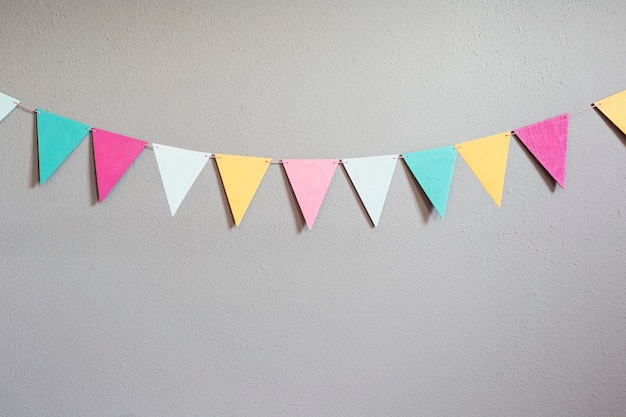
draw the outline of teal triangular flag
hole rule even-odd
[[[448,146],[410,153],[403,154],[405,162],[442,219],[444,216],[455,163],[457,155],[457,151],[451,146]]]
[[[37,127],[40,183],[43,184],[48,178],[60,165],[86,136],[91,128],[90,126],[38,109],[37,110]]]

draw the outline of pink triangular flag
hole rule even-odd
[[[128,137],[111,132],[99,129],[92,129],[95,167],[98,192],[98,198],[100,202],[104,201],[111,190],[139,155],[145,148],[148,142]]]
[[[282,161],[283,165],[309,231],[312,228],[331,181],[339,161],[338,159],[291,159]]]
[[[515,129],[514,133],[562,188],[565,186],[566,158],[569,114],[563,114],[516,130]]]

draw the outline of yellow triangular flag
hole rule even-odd
[[[458,144],[455,147],[487,191],[499,208],[501,203],[511,132],[507,132]]]
[[[266,158],[216,154],[215,157],[218,168],[235,223],[236,227],[239,225],[261,182],[271,162],[271,158]]]
[[[625,134],[626,134],[626,90],[596,102],[594,104],[609,120]]]

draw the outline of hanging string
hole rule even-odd
[[[16,106],[24,110],[31,111],[29,112],[36,113],[40,113],[38,110],[31,108],[20,103],[14,101],[14,104],[18,105]]]
[[[22,109],[37,114],[41,112],[34,108],[27,106],[16,101],[12,102],[18,107]],[[569,117],[574,116],[593,109],[598,107],[595,103],[588,107],[578,111],[569,114]],[[145,145],[145,149],[153,150],[155,146],[153,143],[148,143]],[[283,160],[274,161],[273,159],[268,162],[271,164],[284,164]],[[406,155],[400,154],[393,157],[396,159],[405,159]],[[218,158],[213,154],[207,154],[207,157],[214,159]],[[340,159],[336,164],[344,164],[347,163]],[[461,146],[456,145],[452,147],[457,151]],[[95,130],[92,128],[87,128],[91,133]],[[511,131],[510,134],[515,136],[515,131]]]
[[[598,107],[594,104],[592,104],[592,105],[582,110],[572,113],[570,113],[570,117],[571,116],[577,115],[592,109]]]

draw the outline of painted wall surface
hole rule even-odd
[[[34,114],[17,109],[0,124],[0,236],[0,415],[16,417],[359,416],[626,416],[626,139],[594,110],[571,116],[566,190],[560,190],[515,139],[511,141],[502,207],[498,209],[462,159],[457,160],[445,220],[439,220],[404,164],[398,164],[379,227],[372,228],[343,169],[337,171],[312,232],[306,229],[281,166],[271,165],[240,227],[234,227],[215,164],[209,163],[172,219],[152,150],[145,150],[102,205],[97,203],[91,141],[84,141],[43,186],[38,186]],[[307,1],[25,0],[0,3],[0,90],[34,106],[104,129],[158,143],[201,151],[280,158],[343,158],[417,151],[483,137],[586,108],[589,104],[626,88],[626,3],[620,0],[464,1]]]

